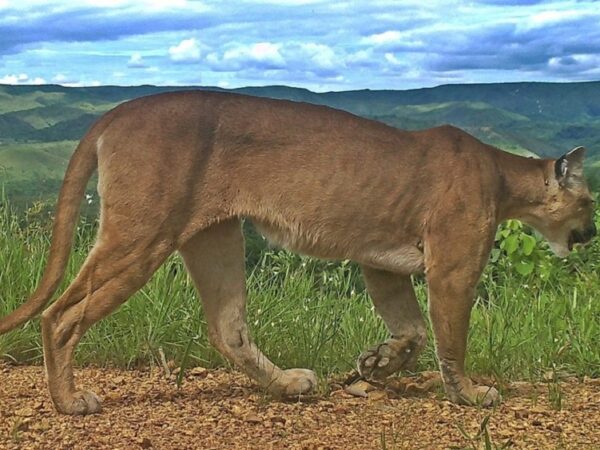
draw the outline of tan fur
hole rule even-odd
[[[250,339],[245,314],[244,248],[240,220],[247,217],[271,240],[295,251],[319,257],[354,260],[362,266],[367,288],[393,337],[362,354],[358,362],[359,370],[366,378],[381,378],[413,364],[425,343],[425,324],[414,294],[409,274],[425,271],[429,288],[430,313],[436,338],[438,356],[448,395],[455,402],[489,404],[498,397],[493,389],[474,386],[464,372],[467,329],[474,290],[489,253],[497,225],[509,216],[526,220],[547,236],[561,255],[572,241],[586,241],[592,236],[592,199],[582,177],[580,149],[563,159],[564,171],[555,176],[555,161],[528,159],[503,153],[450,126],[409,133],[325,107],[229,94],[196,91],[162,94],[124,103],[102,117],[86,135],[73,155],[60,194],[48,266],[40,286],[28,302],[0,321],[0,332],[6,332],[34,316],[47,303],[60,282],[67,261],[80,200],[92,171],[98,166],[101,213],[98,239],[75,280],[56,302],[41,315],[46,369],[51,396],[59,412],[83,415],[101,410],[96,395],[75,389],[71,364],[74,348],[87,328],[114,310],[146,282],[167,256],[178,249],[200,293],[209,327],[209,339],[221,353],[261,384],[280,396],[306,393],[317,383],[313,372],[303,369],[281,370],[265,357]]]

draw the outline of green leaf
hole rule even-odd
[[[529,235],[523,233],[522,238],[522,246],[523,254],[527,256],[531,255],[537,243],[535,238]]]
[[[507,228],[511,229],[512,230],[519,230],[522,228],[522,224],[520,221],[512,219],[507,221]]]
[[[507,237],[504,242],[504,249],[509,255],[513,253],[517,250],[519,242],[518,240],[518,236],[513,234]]]
[[[534,263],[530,261],[525,261],[521,260],[515,264],[515,268],[519,274],[523,275],[524,276],[528,275],[533,271],[534,267]]]
[[[491,261],[495,263],[496,262],[497,262],[501,253],[499,249],[495,248],[493,248],[491,252]]]

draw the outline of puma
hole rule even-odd
[[[594,203],[583,176],[584,148],[578,147],[557,160],[523,158],[496,149],[451,126],[407,132],[326,107],[226,93],[190,91],[156,95],[129,101],[108,112],[96,122],[73,153],[59,196],[48,263],[39,286],[27,302],[0,321],[0,333],[5,333],[38,314],[59,287],[72,246],[72,236],[86,184],[97,168],[101,201],[100,225],[97,240],[77,276],[60,298],[44,311],[41,318],[46,371],[50,394],[58,411],[68,414],[88,414],[100,411],[102,403],[94,393],[76,389],[71,364],[75,347],[87,329],[121,305],[144,284],[171,253],[179,251],[201,297],[213,346],[248,375],[275,395],[292,396],[307,393],[317,384],[315,373],[306,369],[280,369],[261,353],[249,335],[245,312],[246,298],[242,218],[250,220],[269,240],[291,250],[322,258],[354,260],[361,266],[370,296],[390,331],[391,338],[359,356],[358,371],[368,379],[380,379],[413,364],[425,344],[426,328],[409,276],[424,271],[428,285],[429,311],[435,336],[437,354],[447,395],[452,402],[489,405],[499,399],[495,388],[474,385],[464,372],[468,324],[476,286],[491,249],[498,224],[508,218],[520,219],[542,232],[557,255],[565,257],[576,243],[587,243],[596,233],[592,218]]]

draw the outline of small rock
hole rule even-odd
[[[510,383],[509,387],[511,391],[519,395],[526,395],[530,392],[535,389],[535,387],[532,383],[528,382],[520,381],[517,381]]]
[[[386,392],[382,390],[375,390],[367,394],[369,399],[369,400],[378,401],[383,400],[388,398],[388,396]]]
[[[366,398],[368,392],[376,390],[376,387],[364,380],[360,380],[344,388],[345,392],[346,392],[354,396],[359,397]]]
[[[283,417],[279,416],[272,416],[274,417],[270,417],[270,421],[274,423],[279,423],[285,425],[286,421],[287,420]]]
[[[346,386],[344,390],[344,391],[349,394],[356,397],[367,398],[368,396],[367,392],[359,386],[352,384],[354,385]]]
[[[548,430],[556,432],[562,432],[562,428],[560,425],[553,423],[551,423],[546,426],[546,427]]]
[[[337,405],[333,408],[333,412],[336,414],[345,414],[349,412],[349,409],[345,406],[341,405]]]
[[[31,428],[32,430],[41,431],[48,431],[51,427],[51,423],[47,420],[42,420],[42,421],[32,424]]]
[[[244,411],[240,406],[236,405],[235,405],[231,408],[231,412],[235,417],[239,418],[243,418],[244,416]]]
[[[250,413],[246,415],[244,420],[249,423],[262,423],[262,419],[257,415],[253,413]]]
[[[107,392],[103,397],[105,401],[110,402],[118,400],[121,398],[121,394],[118,392]]]
[[[15,411],[15,415],[21,417],[31,417],[35,415],[35,411],[32,408],[28,407],[24,407],[26,408],[22,408]]]
[[[588,376],[584,376],[583,381],[585,383],[595,385],[600,385],[600,378],[592,378]]]
[[[189,370],[189,374],[193,376],[206,376],[209,370],[203,367],[195,367]]]
[[[528,417],[530,412],[525,409],[515,409],[514,412],[515,418],[519,419],[523,419]]]
[[[539,406],[532,407],[529,411],[534,414],[540,414],[538,415],[548,416],[549,414],[548,410],[545,409]]]
[[[44,403],[40,401],[39,401],[34,404],[33,408],[37,410],[40,410],[44,408]]]

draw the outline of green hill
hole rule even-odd
[[[600,82],[579,83],[524,83],[449,85],[417,90],[377,91],[366,90],[339,92],[317,93],[304,89],[282,86],[250,87],[232,90],[245,94],[321,104],[345,110],[404,129],[420,129],[448,123],[462,128],[484,141],[506,150],[527,155],[556,156],[577,145],[585,145],[589,150],[590,159],[599,162],[591,166],[600,167]],[[33,188],[21,189],[28,182],[53,187],[61,177],[69,157],[76,144],[96,118],[116,105],[131,98],[162,92],[186,89],[200,89],[223,90],[218,88],[139,86],[131,87],[105,86],[98,87],[70,88],[55,85],[27,86],[0,85],[0,181],[10,186],[21,186],[19,192],[36,192]]]

